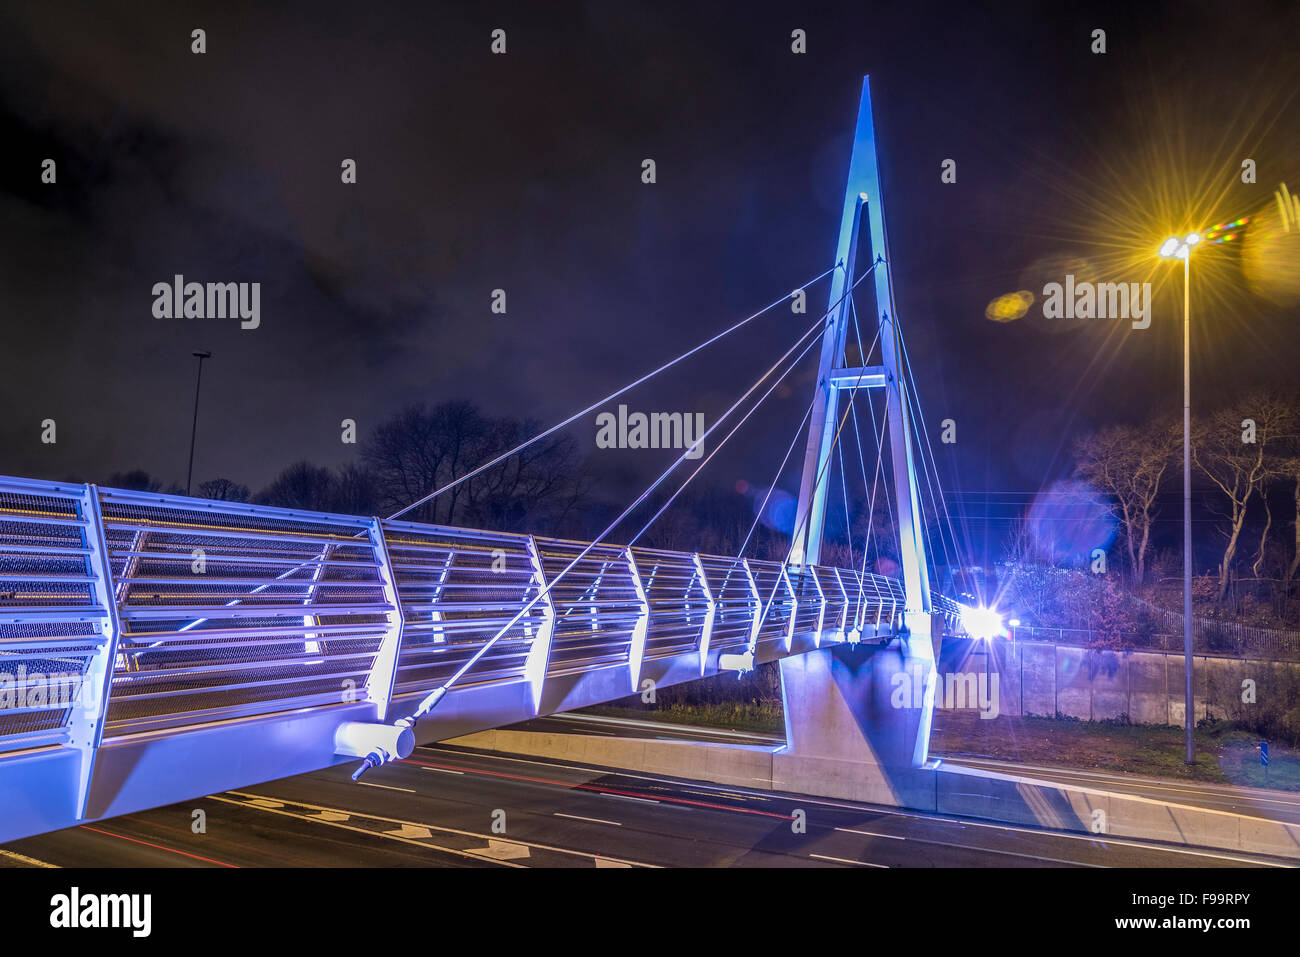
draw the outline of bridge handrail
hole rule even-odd
[[[0,672],[13,676],[15,707],[0,707],[0,753],[51,743],[93,749],[102,735],[114,737],[301,708],[426,692],[455,671],[586,546],[569,540],[0,476]],[[708,659],[746,646],[758,601],[773,600],[758,635],[759,644],[789,649],[793,636],[813,633],[819,643],[892,633],[904,607],[903,585],[894,578],[823,566],[790,569],[777,562],[600,543],[464,675],[464,684],[529,681],[537,698],[548,677],[624,662],[637,674],[646,661],[698,653],[702,674]],[[934,595],[935,612],[955,622],[955,603]],[[55,698],[34,691],[54,676],[66,685]]]

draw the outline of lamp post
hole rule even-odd
[[[1192,536],[1190,495],[1191,489],[1190,414],[1190,257],[1192,249],[1202,239],[1198,233],[1192,232],[1182,238],[1173,237],[1165,241],[1160,250],[1161,257],[1182,259],[1184,266],[1183,357],[1183,454],[1184,460],[1183,483],[1184,647],[1185,671],[1185,764],[1195,764],[1194,721],[1192,613]]]
[[[192,426],[192,430],[187,477],[186,494],[190,495],[197,425],[201,381],[202,365],[204,360],[212,357],[212,352],[199,350],[191,354],[198,359],[198,367]]]

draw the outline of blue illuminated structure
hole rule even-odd
[[[870,77],[864,77],[847,179],[837,251],[837,264],[830,290],[831,328],[823,341],[797,511],[801,523],[795,532],[790,565],[816,564],[820,555],[831,459],[844,419],[838,409],[845,394],[851,402],[858,389],[884,389],[900,541],[900,555],[906,599],[905,621],[908,667],[919,669],[927,676],[912,759],[916,767],[926,763],[933,701],[934,656],[931,641],[933,607],[928,577],[924,521],[919,502],[907,384],[900,367],[902,348],[894,297],[870,90]],[[855,288],[871,274],[882,365],[846,368],[846,345]],[[867,251],[861,245],[864,224],[871,246]],[[865,306],[857,314],[868,315]]]
[[[0,842],[362,759],[361,770],[404,757],[416,745],[507,725],[729,670],[780,660],[787,701],[788,759],[800,768],[872,765],[883,770],[881,800],[903,800],[926,761],[934,690],[933,638],[961,630],[957,604],[930,593],[884,227],[868,83],[864,81],[842,223],[829,335],[825,338],[798,513],[802,518],[788,563],[546,538],[0,476]],[[835,444],[840,393],[860,388],[885,389],[900,529],[903,580],[818,564],[830,453]],[[880,368],[844,369],[849,286],[863,276],[871,258],[883,360]],[[905,712],[890,706],[888,688],[903,671],[924,690]],[[872,251],[858,251],[864,222]]]
[[[598,543],[562,581],[554,578],[587,545],[563,540],[40,481],[0,477],[0,825],[0,842],[377,755],[380,762],[403,756],[412,746],[623,697],[651,681],[659,687],[718,673],[720,656],[755,644],[760,663],[846,642],[855,625],[882,639],[896,633],[905,593],[897,580],[817,565],[791,577],[780,563]],[[552,588],[412,730],[404,721],[423,698],[474,655],[550,581]],[[947,603],[954,629],[958,608]]]

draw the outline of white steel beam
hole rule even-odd
[[[556,612],[547,583],[539,549],[533,535],[527,538],[527,550],[533,569],[533,582],[542,594],[539,602],[543,620],[531,642],[524,668],[525,678],[530,686],[534,713],[539,711],[545,679],[548,670],[556,618]]]
[[[638,692],[648,630],[650,609],[645,589],[631,548],[625,549],[625,556],[640,606],[640,613],[634,625],[629,650],[629,670],[633,694]]]
[[[815,570],[810,568],[804,570],[804,574],[811,576],[818,594],[819,606],[819,610],[815,641],[816,646],[820,647],[822,633],[824,626],[827,602],[825,594]]]
[[[886,373],[883,366],[845,368],[832,371],[829,376],[829,383],[839,391],[852,391],[856,389],[883,388],[887,385]]]
[[[368,531],[374,556],[379,564],[378,572],[386,602],[393,608],[387,615],[388,623],[383,640],[372,664],[366,687],[366,699],[375,703],[379,721],[388,721],[391,702],[404,631],[404,616],[380,518],[373,518]],[[322,565],[326,562],[327,548],[322,554]]]
[[[699,552],[692,555],[697,577],[708,605],[706,612],[699,643],[699,655],[700,675],[704,676],[708,657],[710,642],[718,605],[707,578]]]
[[[103,613],[98,624],[102,641],[87,661],[76,703],[69,711],[69,745],[81,752],[76,804],[78,819],[84,819],[94,778],[95,761],[103,739],[113,676],[121,635],[118,607],[97,487],[89,484],[80,495],[79,512],[83,523],[85,544],[89,551],[86,557],[87,573],[93,578],[92,591]]]
[[[784,642],[785,651],[791,651],[795,631],[796,619],[798,614],[799,602],[797,594],[789,575],[789,565],[783,565],[781,569],[781,578],[787,589],[790,601],[790,615]]]

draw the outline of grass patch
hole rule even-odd
[[[582,709],[581,713],[612,717],[625,718],[769,734],[782,734],[784,730],[783,710],[779,705],[763,702],[725,703],[690,705],[674,703],[661,706],[601,705]]]
[[[1068,718],[1005,715],[986,721],[973,711],[939,710],[935,716],[931,748],[937,754],[976,756],[1062,768],[1091,769],[1184,780],[1300,791],[1300,751],[1271,741],[1271,765],[1267,773],[1259,763],[1258,737],[1219,720],[1195,729],[1196,765],[1185,765],[1183,730],[1178,727],[1110,721],[1091,722]],[[784,733],[783,711],[779,703],[750,701],[717,703],[648,705],[635,698],[583,709],[583,713],[777,735]]]
[[[1300,754],[1284,745],[1270,744],[1272,762],[1267,777],[1259,764],[1258,737],[1239,730],[1226,722],[1214,722],[1195,729],[1196,764],[1188,766],[1184,761],[1184,729],[1170,726],[1070,720],[1031,716],[1006,716],[984,721],[974,713],[951,711],[936,713],[931,751],[957,756],[979,756],[1064,768],[1088,769],[1284,790],[1300,790]]]

